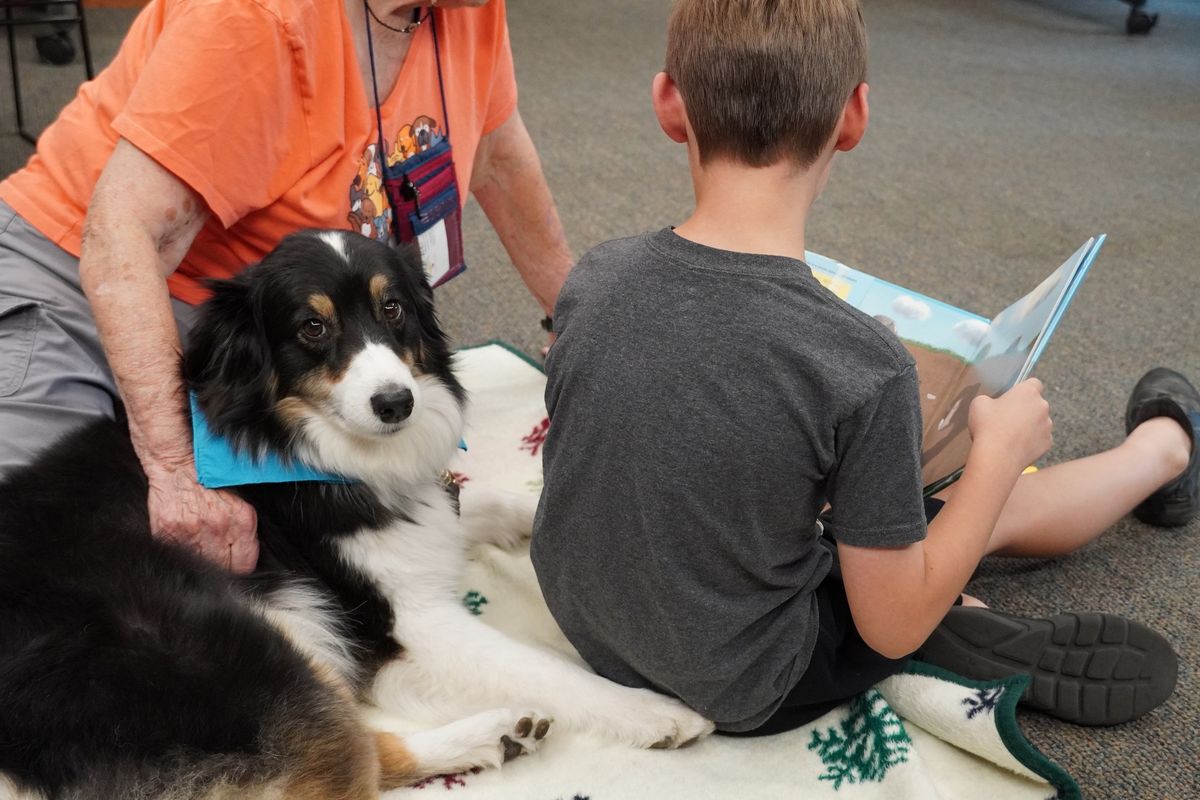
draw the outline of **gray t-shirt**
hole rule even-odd
[[[626,685],[651,687],[674,694],[727,731],[751,730],[772,714],[806,669],[818,631],[814,590],[830,571],[832,554],[819,540],[818,513],[830,502],[827,531],[840,542],[869,547],[904,546],[926,536],[920,477],[921,418],[914,362],[897,338],[875,320],[843,303],[817,282],[803,262],[783,257],[740,254],[701,246],[666,230],[599,245],[572,270],[555,308],[556,342],[548,355],[546,401],[551,420],[544,451],[545,486],[536,521],[531,555],[549,608],[572,644],[599,673]]]

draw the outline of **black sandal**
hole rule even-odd
[[[1162,416],[1173,418],[1191,435],[1193,444],[1191,457],[1187,468],[1182,475],[1158,490],[1134,509],[1133,516],[1146,523],[1166,527],[1178,527],[1192,520],[1200,509],[1200,449],[1196,446],[1200,436],[1200,394],[1182,374],[1166,368],[1158,367],[1147,372],[1138,382],[1131,393],[1126,408],[1126,434],[1150,418]]]
[[[1066,613],[1043,619],[1018,617],[980,607],[954,607],[914,657],[968,678],[989,680],[1027,673],[1032,678],[1021,700],[1023,705],[1066,721],[1088,726],[1110,726],[1136,719],[1164,702],[1174,691],[1178,667],[1178,657],[1164,637],[1139,623],[1106,613]]]

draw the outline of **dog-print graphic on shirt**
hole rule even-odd
[[[392,227],[392,210],[383,189],[383,168],[376,143],[371,143],[364,151],[358,162],[358,168],[349,190],[349,208],[347,219],[351,229],[363,235],[385,242],[390,238]],[[445,139],[444,129],[433,117],[423,114],[400,127],[392,141],[387,143],[386,164],[391,167],[429,149]]]
[[[376,153],[377,144],[370,144],[358,160],[358,168],[349,190],[350,207],[347,219],[352,229],[364,236],[386,242],[390,234],[392,212],[383,189],[382,169]]]

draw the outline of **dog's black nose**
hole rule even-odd
[[[374,395],[370,399],[372,410],[379,419],[386,424],[394,424],[402,421],[411,415],[414,404],[413,392],[406,388],[394,388],[390,387],[384,391]]]

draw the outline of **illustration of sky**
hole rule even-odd
[[[1103,235],[1098,239],[1090,239],[1033,291],[997,315],[993,321],[856,270],[833,259],[808,251],[805,259],[823,285],[854,307],[878,319],[904,339],[949,352],[970,361],[984,343],[990,355],[1029,350],[1047,325],[1085,257],[1093,258],[1104,240]]]
[[[877,317],[886,317],[891,321],[898,336],[904,339],[918,342],[933,348],[950,351],[964,359],[972,357],[988,328],[988,320],[979,316],[879,279],[870,279],[866,288],[858,297],[850,296],[851,303],[867,314]]]
[[[805,260],[818,280],[828,289],[854,307],[878,319],[893,330],[900,338],[920,343],[932,348],[948,351],[967,361],[972,357],[988,331],[989,320],[867,274],[818,253],[807,250]]]

